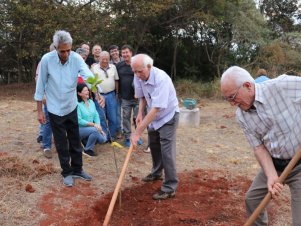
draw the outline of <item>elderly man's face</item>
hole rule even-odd
[[[150,73],[151,66],[149,65],[148,64],[145,68],[142,61],[137,61],[135,62],[131,65],[131,66],[134,73],[138,78],[145,81],[148,80]]]
[[[102,50],[100,46],[96,45],[97,46],[94,46],[92,50],[92,54],[97,57],[99,57],[101,50]]]
[[[107,68],[109,63],[109,55],[102,55],[99,57],[100,65],[102,68]]]
[[[236,106],[240,108],[245,111],[246,111],[252,107],[254,101],[255,95],[254,83],[246,82],[239,86],[236,85],[235,81],[228,79],[221,84],[221,90],[222,94],[227,101],[233,106]]]
[[[81,48],[85,49],[87,51],[87,55],[89,55],[90,51],[90,46],[86,44],[82,44]]]
[[[56,49],[60,59],[62,63],[65,63],[67,61],[71,51],[72,46],[70,45],[72,44],[59,44],[57,48]]]

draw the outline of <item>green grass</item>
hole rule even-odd
[[[219,98],[221,97],[220,88],[220,80],[218,79],[213,80],[215,81],[205,83],[201,82],[194,82],[196,81],[182,79],[175,82],[175,86],[177,91],[177,95],[181,98],[193,98],[197,100],[198,100],[205,97],[207,98],[211,98],[211,97],[215,98]]]

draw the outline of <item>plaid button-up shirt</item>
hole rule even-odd
[[[255,100],[253,104],[256,109],[245,112],[238,108],[236,112],[236,117],[246,136],[250,144],[254,148],[262,144],[263,144],[274,158],[287,159],[291,159],[301,146],[301,77],[282,75],[277,78],[267,81],[263,83],[255,84]]]

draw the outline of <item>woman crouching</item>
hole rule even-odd
[[[94,103],[90,98],[90,93],[88,88],[86,84],[82,83],[77,85],[77,91],[78,105],[77,109],[79,128],[79,132],[82,143],[85,144],[84,153],[90,156],[96,156],[94,149],[95,144],[97,143],[101,144],[106,142],[107,138],[100,125],[100,119]]]

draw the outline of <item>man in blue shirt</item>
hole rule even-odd
[[[64,178],[64,185],[69,186],[74,186],[74,178],[80,178],[89,181],[93,178],[83,171],[82,166],[82,147],[80,141],[77,114],[77,97],[76,90],[78,75],[79,74],[85,79],[94,76],[80,55],[72,51],[72,39],[70,33],[62,30],[54,32],[53,41],[56,50],[55,50],[44,55],[41,60],[40,65],[34,98],[37,102],[38,121],[45,124],[45,115],[42,110],[42,101],[44,93],[46,94],[46,99],[49,116],[56,147],[62,170],[62,175]]]
[[[130,64],[135,75],[134,77],[135,97],[140,99],[139,110],[136,120],[137,124],[137,128],[135,132],[131,137],[131,142],[135,147],[144,129],[148,127],[149,144],[153,162],[153,167],[151,173],[141,180],[145,182],[150,182],[162,179],[162,170],[164,170],[165,177],[160,191],[152,196],[154,200],[161,200],[171,198],[175,196],[178,183],[178,178],[176,172],[176,130],[179,118],[179,113],[178,100],[176,96],[176,92],[170,77],[162,70],[153,66],[153,59],[145,54],[139,54],[133,57]],[[146,105],[148,112],[144,118],[144,112]]]

